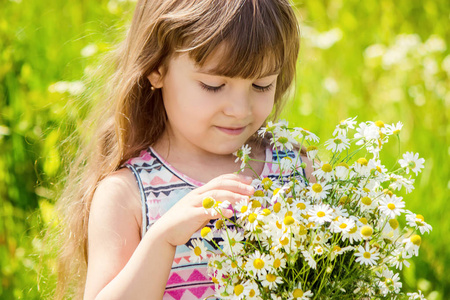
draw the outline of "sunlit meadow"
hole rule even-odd
[[[425,168],[417,178],[414,191],[408,195],[407,207],[413,211],[419,211],[433,228],[432,233],[423,238],[419,255],[401,275],[405,291],[422,290],[428,299],[447,299],[450,294],[450,278],[446,272],[450,267],[449,231],[450,227],[448,196],[450,186],[448,164],[450,153],[450,30],[450,5],[447,0],[399,1],[353,1],[331,0],[327,1],[295,1],[301,22],[302,43],[295,88],[282,116],[295,126],[305,127],[321,136],[327,136],[340,120],[355,116],[360,120],[381,120],[387,123],[402,121],[404,125],[399,143],[391,142],[382,158],[386,162],[396,162],[398,154],[408,151],[419,152],[425,160]],[[99,58],[119,40],[135,3],[127,0],[71,1],[1,0],[0,8],[0,150],[0,299],[40,299],[49,297],[56,282],[54,253],[44,235],[45,227],[53,222],[53,205],[64,173],[76,147],[75,143],[58,145],[81,123],[87,108],[81,104],[80,97],[86,89],[85,79],[96,68]]]

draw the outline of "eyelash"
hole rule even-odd
[[[223,85],[216,87],[210,86],[200,82],[201,89],[202,88],[206,90],[206,91],[215,93],[219,91],[225,85]],[[259,92],[266,92],[272,89],[273,85],[273,83],[267,86],[260,86],[253,84],[253,87]]]

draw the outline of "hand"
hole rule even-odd
[[[233,174],[226,174],[215,178],[204,185],[190,192],[178,202],[157,221],[150,229],[155,230],[163,231],[162,235],[170,245],[175,246],[185,244],[197,230],[204,226],[209,220],[220,218],[220,214],[211,215],[211,210],[206,214],[202,204],[203,200],[207,197],[211,197],[218,201],[229,201],[232,205],[244,199],[248,200],[250,195],[254,194],[254,188],[249,184],[253,181],[251,177]],[[225,217],[229,218],[233,215],[233,211],[229,209],[223,209],[222,212]]]

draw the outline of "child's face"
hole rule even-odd
[[[271,112],[274,104],[277,74],[268,75],[264,77],[252,79],[232,78],[212,74],[207,71],[213,69],[216,65],[218,52],[210,57],[201,69],[186,53],[171,58],[164,76],[161,76],[159,72],[154,72],[148,77],[154,87],[161,88],[168,119],[166,131],[170,140],[170,147],[183,147],[186,151],[194,150],[198,153],[229,154],[240,148],[261,126]]]

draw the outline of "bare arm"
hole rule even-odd
[[[227,200],[233,203],[252,194],[253,190],[249,185],[252,179],[245,179],[241,176],[229,174],[221,176],[198,188],[188,194],[156,221],[140,242],[141,209],[138,189],[134,177],[129,170],[124,169],[115,173],[102,182],[95,193],[91,209],[89,224],[89,255],[88,270],[85,294],[85,299],[161,299],[163,295],[174,257],[176,246],[186,243],[195,231],[200,228],[213,217],[205,213],[201,205],[202,199],[209,196],[221,201]],[[232,215],[232,211],[228,210],[225,214]]]

